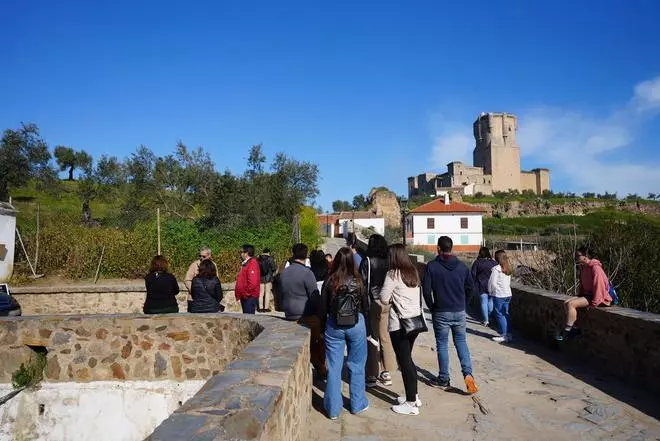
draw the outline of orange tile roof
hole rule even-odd
[[[439,198],[416,208],[410,211],[414,214],[423,213],[482,213],[487,211],[486,209],[460,202],[450,202],[449,204],[445,204],[443,198]]]

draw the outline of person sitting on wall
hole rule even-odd
[[[163,255],[156,255],[152,260],[148,274],[145,278],[145,282],[147,293],[143,309],[144,314],[155,314],[178,313],[179,309],[176,296],[179,292],[179,286],[175,276],[171,274],[168,261]]]
[[[201,262],[207,260],[211,261],[214,265],[217,273],[217,267],[213,261],[212,254],[212,250],[207,246],[202,246],[199,251],[199,259],[193,262],[189,267],[186,273],[184,280],[184,285],[190,294],[193,279],[198,273],[199,267]]]
[[[223,311],[224,307],[221,303],[223,297],[223,293],[221,283],[217,275],[216,268],[212,261],[208,260],[204,260],[200,262],[198,274],[193,278],[191,286],[191,292],[192,300],[188,300],[188,312],[193,313],[213,313]]]
[[[578,296],[565,301],[564,305],[566,316],[566,324],[564,329],[556,338],[559,342],[568,338],[580,334],[579,330],[575,325],[577,318],[577,309],[602,306],[610,306],[612,302],[612,298],[609,292],[610,283],[600,261],[594,258],[591,250],[583,246],[576,251],[575,258],[576,264],[580,266],[579,292]]]

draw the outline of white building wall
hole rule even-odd
[[[455,245],[481,245],[483,240],[483,228],[482,215],[473,213],[465,214],[438,213],[438,214],[412,214],[413,234],[413,245],[436,245],[439,237],[445,235],[450,237]],[[434,218],[434,229],[427,229],[427,219]],[[461,218],[468,218],[468,228],[465,229],[461,228]]]
[[[8,282],[12,275],[13,271],[16,235],[15,231],[16,223],[15,211],[9,204],[3,203],[0,206],[0,243],[6,248],[6,252],[4,255],[0,254],[0,283]]]
[[[181,382],[166,381],[97,381],[85,383],[56,383],[42,382],[38,388],[25,390],[0,407],[0,441],[32,440],[51,441],[132,441],[145,439],[155,428],[182,404],[197,393],[207,380],[193,380]],[[11,385],[1,384],[0,395],[4,396],[12,390]],[[40,404],[44,408],[40,414]]]
[[[356,218],[354,220],[356,229],[359,231],[362,227],[363,228],[373,227],[375,231],[379,234],[384,235],[385,231],[385,222],[384,218],[368,218],[364,219]],[[352,219],[339,219],[340,234],[343,236],[347,236],[344,234],[350,232]]]

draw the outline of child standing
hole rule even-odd
[[[511,285],[511,275],[513,272],[512,267],[504,250],[498,250],[495,254],[495,258],[497,265],[493,268],[488,282],[489,292],[493,299],[493,310],[500,328],[500,335],[492,338],[495,341],[500,343],[511,341],[511,335],[509,332],[509,308],[512,296]]]

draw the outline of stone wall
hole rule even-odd
[[[172,314],[153,316],[139,315],[55,316],[0,318],[0,360],[8,359],[11,353],[29,354],[28,346],[44,346],[49,350],[46,381],[86,381],[110,377],[129,380],[138,378],[186,380],[188,369],[196,369],[195,378],[205,375],[213,375],[193,398],[187,401],[159,426],[147,439],[152,441],[205,440],[240,440],[299,441],[306,427],[311,409],[311,376],[308,329],[275,317],[226,314]],[[1,374],[5,382],[10,374],[6,361]],[[14,356],[13,363],[20,361]]]
[[[146,289],[143,283],[135,283],[120,285],[91,285],[87,286],[63,285],[54,287],[34,286],[17,287],[11,289],[12,294],[21,305],[23,316],[29,316],[47,314],[65,315],[88,314],[106,314],[141,313],[146,295]],[[239,312],[241,308],[234,296],[234,283],[229,284],[223,284],[224,297],[222,302],[226,308],[226,312]],[[180,293],[177,297],[180,312],[187,312],[187,292],[184,285],[180,283]]]
[[[626,381],[660,391],[660,319],[660,315],[613,306],[615,307],[579,309],[578,324],[582,331],[581,336],[560,344],[562,349],[591,363],[605,372],[616,375]],[[565,322],[563,303],[569,296],[549,292],[514,284],[511,308],[512,326],[525,336],[555,345],[554,336]]]
[[[176,411],[153,432],[147,441],[176,441],[185,439],[193,441],[224,440],[301,441],[311,410],[311,371],[309,361],[309,330],[293,323],[267,316],[253,316],[249,319],[258,323],[265,329],[248,345],[237,360],[230,363],[223,372],[209,380],[196,395]]]
[[[0,382],[11,382],[11,375],[30,354],[29,347],[45,348],[48,352],[45,376],[48,382],[69,381],[83,382],[99,380],[169,380],[206,379],[222,371],[261,330],[255,322],[241,319],[227,314],[171,314],[154,316],[135,315],[59,316],[12,318],[0,320]]]

